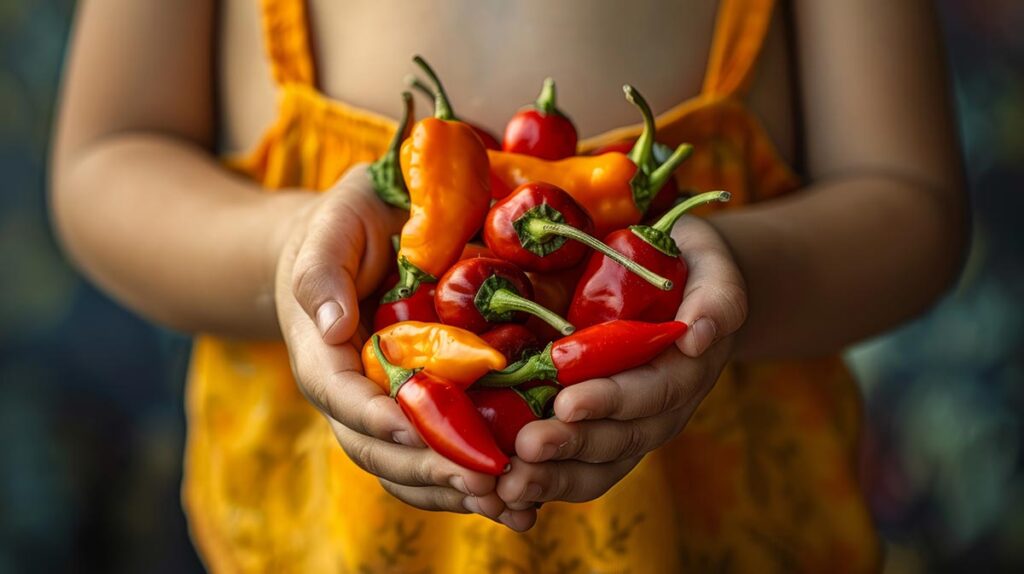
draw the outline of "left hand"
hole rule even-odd
[[[606,378],[590,380],[569,387],[560,392],[554,403],[555,418],[530,423],[518,434],[512,470],[498,480],[497,493],[512,511],[532,507],[537,503],[558,500],[580,502],[596,499],[623,478],[648,453],[678,435],[711,388],[731,356],[733,336],[746,318],[746,286],[725,242],[709,222],[688,216],[677,224],[672,234],[682,252],[690,271],[683,302],[675,317],[691,326],[686,335],[650,364]]]

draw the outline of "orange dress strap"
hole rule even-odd
[[[749,82],[764,43],[771,20],[775,2],[771,0],[722,0],[716,22],[716,27],[702,92],[706,96],[731,96],[743,91]]]
[[[307,86],[314,86],[316,82],[310,39],[305,0],[261,0],[262,23],[266,49],[274,81],[279,86],[290,84],[299,84]]]

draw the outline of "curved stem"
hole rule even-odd
[[[689,144],[685,143],[679,145],[669,158],[651,172],[648,178],[647,185],[652,196],[656,194],[672,176],[674,172],[691,154],[693,150],[693,146]]]
[[[403,112],[400,123],[386,152],[368,168],[375,192],[385,202],[396,207],[407,210],[411,208],[411,200],[400,169],[399,160],[399,152],[401,144],[411,131],[414,120],[414,105],[411,93],[406,91],[402,93],[403,105]]]
[[[546,404],[560,391],[558,387],[551,385],[545,385],[536,387],[523,391],[512,389],[517,393],[526,401],[534,415],[538,418],[544,418]]]
[[[546,237],[553,235],[565,237],[582,243],[595,250],[600,252],[658,289],[668,291],[673,288],[673,282],[651,271],[621,254],[594,237],[572,226],[543,219],[535,218],[527,222],[526,227],[527,231],[539,241],[543,241]]]
[[[680,203],[667,212],[655,223],[650,227],[664,233],[669,233],[678,219],[686,212],[696,206],[716,201],[725,202],[731,200],[731,194],[726,191],[710,191],[695,196]]]
[[[639,109],[642,115],[644,125],[643,130],[634,145],[629,154],[630,159],[642,170],[647,170],[653,162],[652,153],[655,134],[655,123],[653,113],[647,102],[633,86],[626,84],[623,88],[627,100]]]
[[[435,87],[434,93],[435,111],[434,117],[443,120],[453,120],[455,116],[446,92],[438,76],[426,61],[421,56],[417,55],[412,59],[423,71],[434,85]]]
[[[555,380],[557,376],[557,370],[554,366],[551,359],[551,343],[544,350],[524,361],[520,361],[501,371],[493,371],[479,379],[478,384],[484,387],[513,387],[526,382],[538,380]]]
[[[380,343],[380,335],[374,334],[371,339],[372,348],[377,359],[387,376],[390,384],[390,395],[394,398],[402,385],[415,374],[414,370],[402,368],[389,362],[382,350]]]
[[[404,79],[404,83],[409,87],[419,92],[430,100],[433,105],[435,102],[435,94],[432,88],[430,87],[414,74],[407,74]]]
[[[567,321],[552,311],[507,289],[498,289],[491,296],[487,304],[491,311],[498,313],[515,312],[524,312],[535,316],[547,323],[563,335],[569,335],[575,331],[575,327]]]
[[[535,108],[545,115],[554,113],[558,113],[556,101],[556,87],[553,78],[547,76],[543,83],[542,89],[535,103]]]

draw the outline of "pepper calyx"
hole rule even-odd
[[[379,334],[374,334],[371,339],[373,350],[376,357],[381,366],[384,370],[389,382],[390,390],[390,395],[392,398],[396,397],[402,385],[414,376],[421,369],[406,369],[389,362],[381,347]]]
[[[533,413],[538,419],[542,418],[546,418],[547,410],[547,406],[550,401],[559,391],[558,387],[551,385],[544,385],[525,390],[513,389],[527,404]]]
[[[404,108],[400,123],[386,152],[368,168],[369,175],[375,191],[382,201],[388,204],[409,211],[411,204],[410,197],[401,172],[399,160],[399,153],[401,145],[410,132],[414,121],[414,105],[411,93],[407,91],[402,93]]]
[[[399,279],[397,284],[382,297],[381,303],[391,303],[408,298],[417,290],[422,283],[435,283],[438,279],[430,274],[421,270],[412,263],[404,256],[400,256],[398,262]]]
[[[482,377],[477,383],[484,387],[512,387],[532,380],[555,380],[557,376],[557,369],[554,365],[551,354],[552,344],[549,343],[542,351],[527,358],[512,364],[500,371],[493,371]]]
[[[659,251],[670,257],[678,257],[681,253],[676,244],[669,234],[665,232],[650,226],[640,225],[633,225],[629,227],[630,231]]]
[[[513,227],[516,232],[521,244],[524,248],[540,257],[544,257],[556,251],[564,245],[567,240],[566,237],[546,232],[540,227],[546,223],[564,223],[565,219],[561,212],[548,204],[544,203],[530,208],[512,222]]]

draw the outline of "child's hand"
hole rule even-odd
[[[518,435],[512,471],[499,479],[497,491],[510,510],[532,507],[535,503],[557,500],[581,502],[601,496],[628,473],[644,455],[677,436],[711,388],[730,357],[734,332],[742,325],[746,315],[746,292],[743,279],[722,239],[709,223],[695,218],[684,218],[672,233],[690,269],[684,300],[676,318],[692,326],[682,340],[648,365],[608,378],[591,380],[568,387],[557,396],[554,406],[556,418],[530,423]]]
[[[395,497],[419,509],[480,513],[495,519],[506,510],[502,501],[494,494],[495,478],[465,469],[426,448],[395,402],[376,384],[363,376],[359,355],[360,348],[358,299],[374,291],[393,256],[389,237],[400,229],[403,215],[387,207],[375,196],[363,167],[354,168],[293,223],[277,266],[275,295],[279,324],[289,351],[294,378],[303,394],[327,417],[342,448],[355,463],[378,478],[383,487]],[[515,513],[532,516],[534,511]]]

